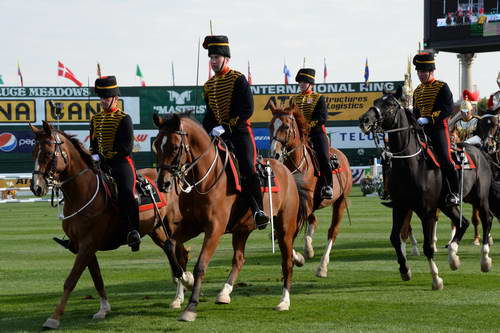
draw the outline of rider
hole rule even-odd
[[[448,86],[445,82],[437,80],[434,76],[435,65],[434,54],[424,52],[416,55],[413,60],[419,79],[421,83],[415,90],[413,98],[414,111],[418,123],[423,127],[425,132],[431,139],[444,177],[447,181],[449,186],[449,191],[445,198],[445,204],[451,206],[460,204],[460,200],[458,196],[459,188],[459,178],[453,162],[451,156],[450,138],[447,119],[452,112],[453,104],[453,96]]]
[[[303,68],[298,71],[295,80],[298,82],[301,93],[292,97],[291,103],[297,106],[304,116],[309,125],[309,136],[316,154],[320,167],[320,171],[324,181],[324,185],[321,190],[321,197],[324,199],[333,199],[332,176],[332,169],[329,160],[329,142],[324,125],[328,116],[326,104],[324,97],[318,93],[314,92],[312,89],[315,82],[315,70],[310,68]]]
[[[454,124],[449,126],[453,129],[450,131],[451,135],[451,139],[452,143],[456,143],[463,142],[475,145],[481,146],[482,142],[480,137],[476,134],[477,130],[478,122],[480,117],[474,114],[474,108],[472,103],[473,97],[468,90],[464,90],[463,95],[464,99],[460,106],[460,111],[459,119],[455,120]]]
[[[204,84],[204,93],[207,110],[202,123],[206,131],[212,136],[220,136],[232,145],[241,171],[243,191],[248,197],[256,226],[260,229],[266,228],[270,218],[263,212],[263,198],[260,186],[259,176],[256,171],[256,158],[257,152],[250,120],[253,113],[253,99],[249,84],[243,74],[229,68],[230,54],[228,36],[205,36],[203,47],[208,50],[208,55],[210,59],[210,65],[215,75]]]
[[[117,107],[120,93],[115,76],[102,76],[95,81],[95,92],[100,98],[100,103],[103,110],[93,116],[90,122],[90,151],[95,162],[102,161],[110,170],[118,186],[118,202],[123,213],[121,218],[127,221],[128,232],[126,241],[133,251],[138,251],[141,240],[138,230],[139,214],[138,204],[134,194],[135,180],[135,168],[131,156],[134,141],[132,120],[130,116]],[[58,243],[64,247],[72,250],[69,240],[64,240],[57,238],[52,238]]]

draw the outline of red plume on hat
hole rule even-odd
[[[479,99],[480,92],[478,91],[472,92],[468,90],[464,90],[463,93],[463,98],[464,100],[468,100],[471,102],[477,102]]]

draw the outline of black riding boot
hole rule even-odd
[[[449,186],[449,193],[446,195],[445,200],[445,204],[448,206],[455,206],[460,204],[459,191],[460,187],[459,186],[459,176],[457,171],[453,169],[454,170],[444,170],[443,168],[443,176],[445,176],[445,178]]]
[[[330,166],[327,162],[326,165],[321,168],[321,172],[325,183],[321,190],[321,198],[324,199],[329,200],[333,199],[333,186],[332,171]]]
[[[77,253],[76,249],[74,248],[73,244],[70,239],[65,239],[56,237],[52,237],[53,240],[64,248],[70,251],[75,254]]]
[[[250,204],[253,214],[254,220],[256,227],[260,230],[265,229],[269,223],[270,220],[263,210],[263,198],[260,186],[260,182],[256,173],[255,176],[247,182],[246,186],[249,193]]]
[[[141,241],[141,237],[139,231],[138,233],[139,227],[139,211],[138,206],[136,201],[134,199],[134,205],[128,209],[128,214],[127,218],[128,222],[128,229],[127,242],[133,252],[139,251]]]

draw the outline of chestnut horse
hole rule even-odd
[[[373,105],[359,118],[361,130],[365,133],[387,133],[389,150],[392,154],[392,170],[389,177],[389,192],[393,201],[391,241],[397,256],[401,278],[405,281],[411,280],[411,271],[407,264],[406,256],[401,249],[401,228],[409,211],[413,211],[421,218],[424,237],[423,249],[428,261],[432,277],[432,290],[441,290],[444,286],[434,259],[434,251],[431,245],[431,240],[436,221],[436,213],[438,208],[452,220],[457,230],[448,248],[449,252],[449,262],[451,269],[456,270],[460,265],[460,260],[457,254],[460,241],[465,233],[469,223],[460,213],[457,206],[446,206],[444,202],[444,196],[446,192],[443,185],[443,178],[440,169],[429,165],[417,133],[420,128],[411,112],[402,106],[399,100],[400,94],[385,93],[382,97],[375,100]],[[492,174],[488,160],[482,152],[473,146],[465,144],[464,147],[476,166],[476,168],[463,171],[463,197],[465,202],[472,203],[479,209],[483,228],[483,244],[481,250],[481,270],[486,273],[491,269],[492,261],[489,255],[489,233],[491,226],[489,199]]]
[[[43,329],[54,329],[58,328],[70,294],[75,287],[83,271],[88,268],[97,291],[100,297],[100,309],[92,318],[97,319],[103,319],[111,309],[108,300],[96,255],[97,250],[112,250],[124,244],[118,238],[123,226],[118,209],[111,201],[105,190],[98,172],[90,155],[76,138],[54,128],[43,120],[43,130],[31,125],[30,126],[35,135],[36,143],[33,152],[35,163],[32,179],[31,190],[37,196],[47,195],[49,183],[62,189],[64,195],[63,228],[65,234],[71,239],[72,248],[77,254],[71,271],[64,284],[64,293],[50,318],[43,325]],[[159,209],[159,217],[153,209],[140,212],[140,230],[141,235],[149,234],[155,243],[163,248],[167,237],[161,225],[161,221],[165,215],[170,215],[169,219],[173,221],[178,217],[179,212],[175,210],[175,196],[169,195],[171,202]],[[187,260],[187,252],[182,246],[176,249],[181,266],[185,267]],[[156,174],[154,169],[143,170],[144,175],[155,178]],[[176,299],[184,297],[177,295]]]
[[[187,115],[174,114],[171,118],[165,119],[155,114],[153,120],[160,130],[154,144],[160,171],[157,182],[160,189],[174,182],[181,190],[178,201],[182,219],[167,241],[167,252],[174,275],[183,280],[184,270],[177,262],[175,252],[176,244],[185,242],[204,232],[204,239],[200,254],[194,269],[194,284],[189,303],[179,318],[182,321],[194,321],[196,317],[196,308],[199,301],[201,287],[209,262],[217,247],[221,236],[225,233],[232,233],[234,254],[231,272],[222,290],[217,297],[216,303],[225,304],[229,303],[231,290],[244,263],[244,251],[246,242],[251,232],[256,229],[247,199],[236,190],[234,181],[226,175],[227,160],[220,157],[218,150],[219,137],[211,139],[201,125]],[[291,172],[278,161],[268,160],[280,189],[270,197],[268,192],[264,193],[264,209],[268,216],[274,216],[274,225],[282,256],[283,292],[279,305],[274,309],[279,311],[288,310],[290,305],[290,292],[294,262],[299,265],[303,264],[303,257],[293,250],[293,242],[304,222],[305,197]],[[270,200],[273,204],[270,210]]]
[[[311,259],[314,255],[312,243],[312,238],[317,225],[317,221],[314,211],[328,206],[332,206],[332,215],[330,227],[327,236],[327,247],[315,275],[322,278],[327,276],[330,253],[338,235],[344,212],[348,205],[347,200],[352,187],[352,176],[348,160],[342,152],[335,148],[330,148],[330,153],[336,155],[339,162],[339,168],[332,173],[334,194],[332,200],[324,200],[320,198],[320,189],[321,185],[315,171],[314,164],[311,154],[312,150],[308,147],[307,132],[307,125],[304,117],[296,106],[281,108],[271,105],[273,116],[270,124],[271,146],[270,156],[275,158],[282,162],[295,174],[301,174],[304,178],[307,191],[307,211],[309,224],[305,238],[304,256]]]

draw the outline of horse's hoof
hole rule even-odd
[[[230,295],[224,294],[218,294],[215,301],[216,304],[230,304],[231,300],[231,299]]]
[[[491,270],[492,264],[492,259],[488,257],[489,258],[482,258],[481,261],[481,271],[485,273],[489,272]]]
[[[443,281],[443,279],[439,277],[435,277],[437,278],[433,279],[432,286],[432,290],[443,290],[444,286]]]
[[[316,272],[316,276],[320,278],[326,278],[327,276],[327,269],[320,266],[320,268],[319,266]]]
[[[172,309],[180,309],[183,302],[183,300],[179,299],[175,299],[175,300],[171,302],[170,307]]]
[[[182,277],[181,280],[182,284],[189,290],[191,290],[193,289],[194,281],[194,277],[192,273],[190,272],[184,272]]]
[[[412,276],[412,273],[410,269],[407,269],[409,270],[405,273],[401,273],[401,277],[403,281],[407,281],[411,280]]]
[[[293,259],[294,264],[298,267],[302,267],[304,265],[305,261],[304,256],[298,252],[297,251]]]
[[[454,271],[459,269],[459,268],[461,264],[459,256],[455,255],[456,256],[450,256],[449,259],[449,263],[450,269]]]
[[[415,247],[413,248],[412,249],[411,255],[414,256],[420,256],[420,252],[419,252],[418,248]]]
[[[60,325],[60,321],[55,319],[49,318],[48,318],[44,324],[43,323],[42,330],[46,331],[47,330],[58,329]]]
[[[178,321],[190,322],[195,321],[197,315],[196,312],[188,311],[184,311],[181,315],[180,317],[179,315]]]
[[[99,320],[101,319],[105,319],[108,312],[106,311],[100,311],[98,312],[93,315],[93,319]]]
[[[287,302],[282,302],[275,307],[275,310],[278,311],[288,311],[290,306],[291,305]]]
[[[472,244],[476,246],[479,246],[480,244],[480,240],[477,238],[474,239]]]

